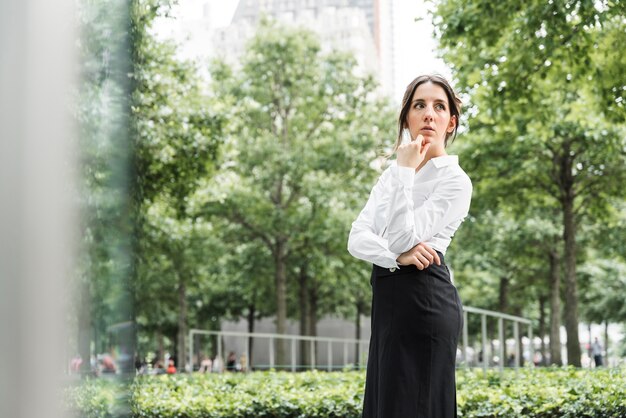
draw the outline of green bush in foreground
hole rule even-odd
[[[284,372],[256,372],[248,374],[152,376],[138,377],[130,387],[132,417],[169,418],[302,418],[308,417],[327,418],[360,418],[365,374],[361,372],[308,372],[295,374]],[[458,370],[457,375],[457,397],[460,417],[568,417],[572,418],[595,417],[609,418],[626,417],[626,376],[623,370],[538,369],[506,370],[501,376],[496,370],[490,372]],[[121,390],[112,382],[92,380],[68,390],[67,402],[82,418],[114,418],[115,399],[121,399]]]

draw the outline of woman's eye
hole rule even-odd
[[[445,105],[441,104],[437,104],[436,107],[437,109],[441,110],[445,110]]]

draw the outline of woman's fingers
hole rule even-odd
[[[418,269],[419,270],[423,270],[425,267],[419,260],[417,257],[414,257],[414,264]]]
[[[420,270],[422,270],[433,264],[441,265],[441,260],[437,252],[427,244],[423,243],[419,243],[414,247],[400,256],[397,261],[399,262],[404,261],[406,256],[406,262],[402,262],[401,264],[413,264]]]
[[[428,245],[424,243],[420,243],[412,249],[413,251],[418,252],[429,260],[430,264],[436,263],[437,265],[441,265],[441,261],[439,256],[437,252],[432,248]]]
[[[412,249],[414,253],[418,253],[425,257],[430,263],[432,263],[434,259],[434,258],[433,254],[429,251],[429,247],[423,243],[420,243],[417,245]]]
[[[433,254],[429,251],[429,249],[426,245],[422,244],[419,244],[418,249],[417,249],[420,253],[423,256],[428,259],[428,260],[432,265],[434,258]]]
[[[435,250],[428,246],[426,246],[427,251],[434,256],[433,257],[434,263],[435,261],[437,265],[441,265],[440,257],[439,256]]]
[[[420,253],[416,253],[416,257],[421,263],[425,268],[429,266],[431,263],[431,262],[427,257]]]
[[[405,144],[401,144],[396,151],[397,159],[397,163],[399,166],[417,168],[425,158],[427,152],[430,147],[430,143],[425,141],[423,135],[417,135],[417,137],[411,140],[411,142]]]

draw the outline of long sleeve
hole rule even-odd
[[[401,253],[410,249],[419,243],[429,240],[436,234],[442,231],[446,226],[463,219],[468,213],[471,199],[472,187],[470,179],[462,173],[442,179],[423,204],[415,209],[412,194],[412,189],[416,170],[406,167],[393,166],[391,170],[390,182],[391,192],[391,208],[387,233],[389,251]]]
[[[388,249],[388,241],[376,233],[375,221],[377,216],[382,216],[378,212],[383,198],[385,186],[385,178],[387,173],[383,173],[370,193],[369,199],[357,218],[352,224],[348,240],[348,250],[350,254],[356,258],[367,261],[382,267],[389,268],[399,267],[396,260],[401,253],[394,253]]]

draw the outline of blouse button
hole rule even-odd
[[[397,268],[393,267],[389,269],[392,273],[396,271],[396,269]]]

